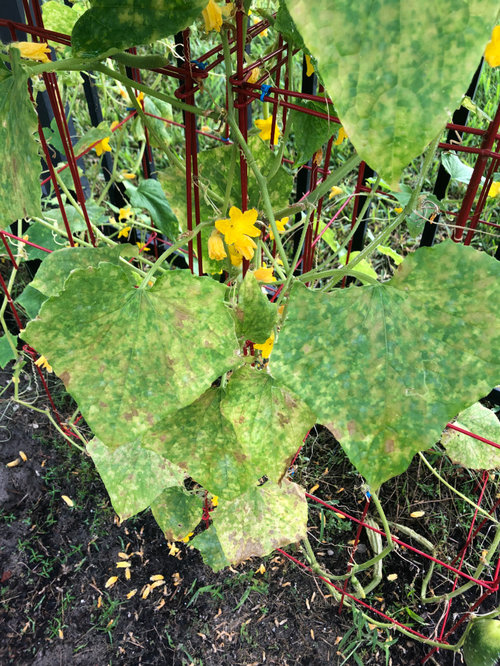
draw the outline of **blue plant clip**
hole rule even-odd
[[[261,86],[261,94],[259,98],[262,102],[264,101],[264,97],[267,96],[272,86],[271,85],[263,84]]]
[[[201,70],[205,70],[207,65],[206,63],[200,62],[199,60],[193,59],[195,60],[191,60],[191,63],[195,65]]]
[[[369,490],[367,488],[365,495],[366,493],[366,498],[369,499],[371,498],[371,494]]]
[[[221,141],[225,143],[229,143],[230,141],[229,137],[223,137],[222,136]]]

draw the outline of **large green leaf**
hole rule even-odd
[[[402,169],[425,148],[444,126],[466,90],[490,36],[498,10],[498,0],[386,0],[368,4],[346,0],[317,0],[312,11],[309,0],[287,0],[289,11],[307,46],[317,60],[320,73],[348,135],[361,158],[393,186],[397,186]]]
[[[251,271],[248,271],[245,276],[240,287],[239,293],[238,304],[235,310],[235,322],[237,335],[258,344],[264,343],[269,337],[276,321],[277,313],[277,308],[276,304],[270,302],[268,298],[263,294],[259,283]]]
[[[165,236],[171,240],[177,239],[179,232],[179,223],[175,214],[171,208],[159,181],[153,179],[149,179],[141,182],[138,187],[128,184],[127,191],[130,197],[130,202],[133,207],[146,209],[149,213],[155,225]]]
[[[64,248],[53,252],[45,258],[30,286],[48,297],[57,295],[63,290],[65,280],[73,270],[91,267],[96,267],[102,262],[108,262],[119,266],[120,256],[127,257],[138,256],[138,247],[125,244],[121,244],[113,247],[105,246],[97,248],[91,247],[74,247]]]
[[[285,479],[280,486],[268,480],[264,485],[250,489],[245,494],[230,502],[220,502],[218,507],[212,514],[213,523],[205,537],[201,535],[192,539],[192,545],[199,549],[206,563],[221,568],[226,560],[232,564],[238,564],[251,557],[263,557],[277,548],[305,539],[307,524],[307,505],[303,488]]]
[[[202,517],[203,499],[194,493],[190,493],[182,487],[172,487],[166,489],[151,505],[152,512],[155,519],[162,530],[167,540],[173,541],[182,539],[188,535],[198,524]]]
[[[0,229],[8,228],[16,219],[36,216],[41,217],[41,191],[39,178],[41,170],[41,165],[37,142],[34,137],[38,127],[35,111],[29,97],[27,80],[27,76],[20,63],[20,51],[12,47],[11,52],[11,73],[0,79]]]
[[[237,343],[231,316],[224,303],[225,287],[208,278],[196,278],[187,271],[170,271],[145,290],[136,288],[128,270],[104,262],[97,268],[74,271],[66,281],[64,291],[44,304],[37,319],[29,324],[22,337],[47,358],[79,405],[87,421],[96,434],[110,447],[115,448],[141,436],[164,417],[191,403],[221,374],[238,364]]]
[[[301,446],[304,437],[315,422],[315,416],[303,401],[286,388],[280,386],[267,372],[257,370],[244,366],[235,372],[228,383],[227,390],[221,404],[222,414],[232,423],[242,449],[251,461],[252,468],[257,477],[266,476],[276,482],[280,481],[286,471],[293,456]]]
[[[98,438],[94,438],[87,444],[87,449],[104,483],[111,500],[113,507],[121,520],[125,520],[150,506],[153,501],[160,495],[165,488],[182,484],[184,480],[184,473],[173,464],[151,451],[143,449],[137,441],[130,442],[121,446],[113,451],[102,443]]]
[[[500,468],[500,449],[499,449],[452,429],[447,429],[443,435],[441,442],[446,449],[448,455],[452,461],[468,468],[475,469],[484,469],[488,470]],[[459,414],[454,424],[500,445],[500,422],[494,413],[479,403],[474,404]]]
[[[143,0],[94,0],[91,7],[75,24],[72,34],[72,44],[75,55],[93,57],[113,48],[123,49],[142,44],[149,44],[164,37],[175,34],[190,25],[201,13],[207,4],[206,0]]]
[[[287,320],[274,348],[270,364],[273,375],[296,392],[318,415],[318,420],[331,429],[356,467],[374,487],[405,470],[414,454],[438,441],[445,424],[462,409],[484,395],[498,382],[500,331],[498,303],[500,299],[500,262],[469,247],[446,242],[432,248],[422,248],[404,260],[391,280],[385,284],[336,290],[329,295],[309,290],[300,285],[295,286],[290,297]]]
[[[161,421],[144,439],[144,445],[175,463],[197,482],[213,494],[231,499],[243,493],[258,480],[259,475],[253,467],[244,447],[239,444],[231,423],[221,414],[220,401],[223,393],[221,389],[211,388],[194,403]]]

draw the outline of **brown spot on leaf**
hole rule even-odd
[[[63,371],[65,372],[61,373],[60,378],[64,384],[67,389],[71,379],[71,376],[69,372],[67,371]]]
[[[139,414],[138,413],[137,409],[133,408],[130,412],[124,413],[124,415],[123,416],[126,421],[130,421],[135,417]]]
[[[290,423],[290,418],[285,414],[280,412],[279,414],[278,412],[278,419],[281,427],[283,427],[287,424]]]
[[[106,403],[102,401],[99,402],[99,407],[103,409],[106,409],[108,407],[108,403]]]
[[[350,436],[353,436],[355,434],[356,430],[356,422],[352,420],[348,422],[347,427],[348,431]]]
[[[395,443],[394,439],[388,439],[384,442],[384,446],[386,453],[391,453],[393,452],[395,447],[394,448]]]
[[[336,427],[333,423],[325,423],[324,425],[333,435],[338,442],[340,442],[343,436],[343,434],[341,430]]]

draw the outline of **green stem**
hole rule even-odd
[[[312,271],[299,277],[303,281],[310,281],[313,279],[320,279],[335,276],[335,280],[330,283],[331,287],[335,286],[342,277],[348,274],[349,270],[368,257],[376,249],[378,245],[383,244],[386,238],[399,226],[400,226],[408,214],[413,211],[426,178],[427,173],[431,166],[434,155],[439,141],[440,135],[438,135],[434,141],[430,144],[425,156],[417,185],[403,211],[363,250],[345,267],[337,270],[341,272],[336,274],[331,271]]]
[[[485,510],[483,509],[455,488],[444,479],[433,467],[427,460],[423,454],[419,451],[419,455],[421,459],[431,472],[439,481],[455,494],[467,503],[484,516],[490,520],[497,525],[500,525],[500,522]]]
[[[224,218],[227,214],[229,206],[231,195],[234,179],[236,169],[236,165],[238,153],[238,149],[237,144],[233,144],[231,150],[230,163],[227,178],[225,194],[222,209],[222,217]]]
[[[45,415],[56,429],[70,444],[78,449],[84,453],[86,449],[78,444],[72,439],[61,429],[59,425],[52,416],[49,410],[45,410],[35,407],[29,403],[20,400],[16,397],[13,401],[29,409]]]
[[[274,215],[267,185],[267,181],[260,171],[253,155],[240,130],[234,114],[234,108],[232,100],[232,94],[228,94],[228,111],[227,120],[230,127],[233,138],[238,144],[245,158],[257,181],[262,196],[264,211],[272,229],[275,237],[276,247],[283,263],[284,269],[288,273],[290,268],[287,257],[282,244],[277,227]],[[226,32],[221,32],[221,38],[223,46],[224,57],[226,69],[226,79],[229,91],[231,90],[230,83],[230,78],[232,74],[232,67],[230,50]]]

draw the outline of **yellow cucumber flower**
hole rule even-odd
[[[258,118],[255,122],[255,127],[260,130],[259,135],[262,141],[271,141],[271,131],[273,123],[273,117],[269,115],[269,118]],[[278,142],[278,138],[281,133],[277,123],[274,128],[274,134],[273,145],[275,146]]]
[[[272,116],[270,116],[266,119],[257,119],[255,122],[255,126],[260,130],[259,137],[264,141],[268,141],[271,139],[272,121]],[[278,139],[280,135],[280,131],[278,126],[276,123],[274,130],[273,146],[278,143]]]
[[[15,42],[10,45],[19,49],[22,57],[42,62],[50,62],[50,58],[48,56],[50,53],[50,49],[46,43],[22,42]]]
[[[343,190],[337,186],[333,186],[330,191],[329,197],[329,201],[330,200],[339,195],[343,193]]]
[[[243,258],[243,257],[234,246],[235,245],[229,245],[228,247],[231,264],[231,265],[235,266],[239,266],[242,264]]]
[[[311,57],[307,54],[305,54],[306,68],[306,76],[309,77],[313,75],[315,70],[313,65],[311,61]]]
[[[52,373],[52,367],[48,362],[48,361],[44,355],[41,355],[37,361],[35,363],[36,367],[43,368],[47,370],[47,372]]]
[[[205,9],[201,12],[205,23],[205,31],[209,32],[212,30],[220,31],[222,24],[222,12],[220,7],[213,0],[209,0],[209,2]]]
[[[282,235],[285,231],[285,226],[288,222],[289,221],[289,217],[287,216],[285,217],[284,217],[280,220],[276,220],[276,224],[278,232]],[[270,230],[270,239],[274,241],[274,234],[272,230]]]
[[[254,224],[257,220],[258,213],[256,209],[251,209],[243,213],[239,208],[232,206],[229,212],[229,219],[221,219],[215,221],[215,226],[218,231],[224,234],[226,245],[233,245],[236,250],[248,260],[252,258],[256,245],[251,237],[258,237],[261,232]]]
[[[497,181],[493,182],[489,189],[488,193],[488,197],[493,197],[491,198],[498,197],[500,194],[500,181]]]
[[[101,156],[104,152],[111,152],[111,148],[109,144],[110,137],[106,137],[100,141],[94,146],[97,156]]]
[[[259,78],[260,74],[260,69],[259,67],[255,67],[251,70],[251,74],[247,80],[248,83],[253,84],[257,82]]]
[[[132,215],[131,207],[127,206],[126,208],[120,208],[119,213],[119,221],[126,220],[128,220]]]
[[[128,237],[129,232],[131,231],[131,227],[128,225],[126,225],[122,228],[121,228],[118,234],[118,238],[124,237]]]
[[[214,229],[211,234],[208,240],[208,253],[210,259],[219,261],[228,256],[224,248],[224,245],[222,237],[218,231]]]
[[[262,354],[262,359],[268,359],[270,356],[273,348],[274,342],[274,333],[272,333],[270,337],[263,343],[259,344],[254,344],[254,349],[260,350]]]
[[[254,275],[257,280],[263,282],[268,283],[276,281],[276,279],[273,275],[273,267],[267,267],[265,263],[260,268],[254,271]]]
[[[344,140],[344,139],[348,138],[348,136],[344,128],[344,127],[341,126],[336,140],[334,141],[334,145],[337,146],[341,145]]]
[[[485,59],[491,67],[495,67],[500,66],[500,25],[498,25],[493,28],[491,39],[489,43],[487,44],[484,55]]]

